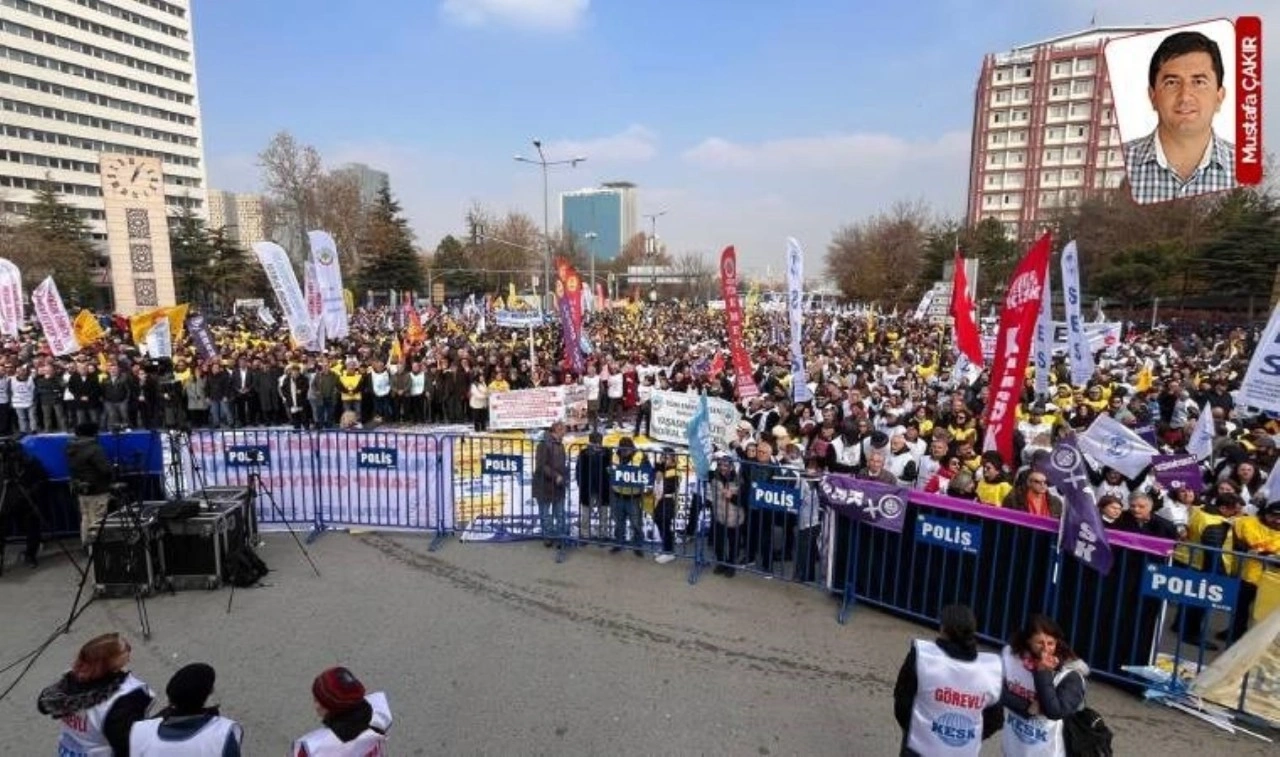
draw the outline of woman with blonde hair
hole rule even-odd
[[[129,732],[134,723],[144,719],[155,694],[148,686],[129,671],[131,647],[128,641],[118,633],[107,633],[94,638],[81,647],[72,668],[58,680],[40,693],[37,703],[38,711],[60,721],[59,753],[104,757],[129,755]]]

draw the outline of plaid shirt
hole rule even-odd
[[[1156,131],[1123,145],[1127,175],[1126,180],[1134,200],[1140,205],[1189,197],[1202,194],[1233,189],[1237,187],[1234,162],[1234,145],[1214,134],[1204,159],[1185,182],[1170,168],[1156,141]]]

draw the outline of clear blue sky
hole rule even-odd
[[[358,159],[388,172],[423,247],[460,228],[464,209],[476,201],[500,212],[516,208],[542,219],[541,179],[536,169],[512,161],[537,136],[549,145],[551,157],[585,154],[585,166],[552,175],[552,225],[556,224],[555,193],[615,178],[639,184],[641,212],[668,210],[657,230],[673,251],[713,254],[732,242],[749,271],[779,270],[788,234],[805,244],[809,273],[816,276],[833,229],[904,199],[924,198],[941,215],[963,213],[974,85],[983,53],[1082,29],[1096,11],[1099,25],[1189,22],[1207,16],[1199,0],[922,0],[892,3],[814,0],[197,0],[193,13],[210,187],[246,191],[259,188],[253,155],[281,128],[318,147],[329,165]],[[1225,0],[1229,13],[1267,3]]]

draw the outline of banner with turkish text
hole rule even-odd
[[[1034,347],[1035,391],[1038,401],[1048,396],[1050,388],[1050,376],[1053,354],[1052,287],[1050,275],[1046,272],[1044,291],[1036,327]]]
[[[1041,470],[1063,498],[1065,505],[1060,523],[1059,551],[1073,555],[1079,561],[1106,576],[1111,571],[1113,558],[1096,500],[1096,495],[1090,483],[1084,457],[1073,438],[1069,437],[1057,444],[1041,466]]]
[[[214,360],[219,357],[217,346],[205,323],[203,315],[196,314],[188,317],[187,329],[198,358],[203,361]]]
[[[790,343],[792,390],[793,400],[797,403],[813,400],[813,392],[809,387],[805,370],[802,340],[803,314],[802,304],[804,283],[803,276],[803,252],[798,240],[788,237],[787,246],[788,314],[790,329]]]
[[[25,298],[23,293],[21,274],[17,266],[7,259],[0,258],[0,334],[11,337],[17,337],[22,324]]]
[[[348,314],[344,298],[344,292],[338,252],[335,241],[329,233],[319,230],[307,232],[312,256],[310,262],[314,265],[316,285],[321,303],[321,316],[324,321],[324,332],[327,338],[336,339],[345,339],[349,332]]]
[[[255,242],[252,246],[255,253],[262,266],[294,340],[300,345],[305,344],[311,340],[314,329],[307,311],[306,302],[291,263],[285,250],[277,244],[270,242]]]
[[[866,522],[873,526],[900,533],[904,529],[908,492],[905,488],[862,479],[843,474],[828,474],[822,478],[818,485],[819,495],[826,504],[838,513],[852,520]]]
[[[735,387],[739,399],[746,399],[760,395],[752,373],[752,367],[744,342],[744,315],[741,302],[738,295],[738,283],[735,248],[728,245],[722,252],[720,264],[722,298],[725,304],[726,331],[735,378]]]
[[[582,350],[582,322],[583,318],[582,295],[582,280],[575,268],[567,259],[562,258],[557,261],[558,285],[558,307],[562,326],[564,359],[570,370],[577,374],[583,373],[585,369],[585,356]]]
[[[1075,240],[1066,245],[1061,256],[1065,314],[1068,331],[1068,353],[1070,368],[1071,381],[1074,386],[1084,386],[1095,373],[1095,365],[1093,356],[1085,331],[1081,308],[1080,272],[1079,257]]]
[[[76,338],[73,325],[67,313],[53,277],[49,276],[36,287],[31,296],[34,311],[52,353],[56,357],[67,355],[78,351],[81,347]]]
[[[1280,412],[1280,303],[1271,314],[1270,319],[1252,355],[1236,401],[1240,405],[1270,412]]]
[[[991,381],[986,406],[984,451],[997,450],[1007,465],[1013,463],[1013,440],[1016,421],[1016,411],[1020,398],[1045,285],[1051,249],[1051,235],[1046,232],[1030,249],[1014,270],[1004,297],[996,343],[996,351],[991,370]]]

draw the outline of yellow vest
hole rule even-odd
[[[359,388],[363,375],[359,373],[354,374],[344,373],[339,376],[339,380],[342,388],[341,396],[341,400],[345,402],[350,401],[356,401],[361,399]]]
[[[1199,544],[1206,530],[1217,526],[1226,528],[1226,536],[1221,549],[1229,551],[1233,549],[1233,535],[1230,521],[1222,516],[1207,512],[1202,508],[1196,508],[1189,518],[1187,540],[1191,545]],[[1202,571],[1218,553],[1191,547],[1191,566]],[[1226,574],[1235,575],[1235,557],[1223,551],[1222,556],[1222,567]]]
[[[1003,480],[996,483],[989,483],[985,481],[978,481],[976,488],[977,501],[1000,508],[1005,498],[1012,490],[1012,484]]]
[[[1271,529],[1262,521],[1260,515],[1237,519],[1233,525],[1233,535],[1237,549],[1253,551],[1269,551],[1272,557],[1280,560],[1280,530]],[[1240,576],[1242,580],[1257,585],[1266,569],[1280,570],[1280,566],[1263,562],[1255,558],[1243,558],[1241,562]]]

